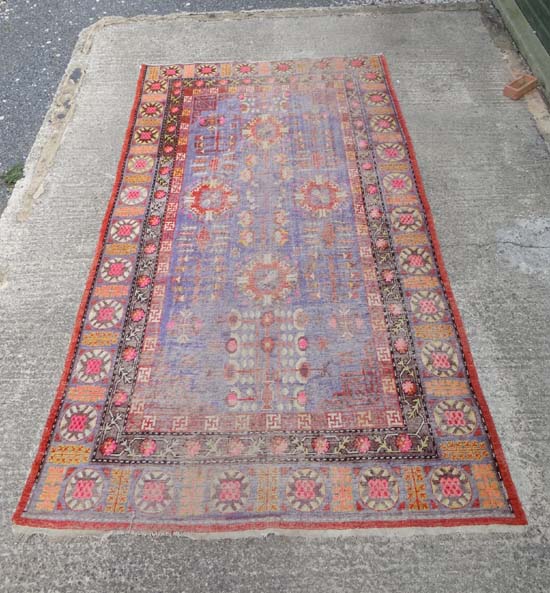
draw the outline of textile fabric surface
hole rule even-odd
[[[232,532],[506,523],[526,523],[478,380],[440,255],[435,232],[410,141],[383,56],[273,62],[209,63],[142,67],[118,174],[79,314],[64,373],[37,457],[13,521],[28,528]]]

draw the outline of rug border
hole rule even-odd
[[[52,430],[57,418],[71,369],[89,296],[95,277],[95,271],[100,259],[131,143],[132,132],[136,121],[142,88],[148,64],[141,64],[134,98],[110,199],[103,220],[94,256],[77,315],[61,379],[43,431],[39,447],[12,520],[15,526],[59,531],[76,529],[85,532],[104,531],[158,533],[218,533],[223,537],[223,533],[249,532],[250,537],[272,533],[291,533],[301,530],[310,532],[328,529],[343,532],[366,534],[365,530],[374,528],[451,527],[483,525],[527,525],[527,518],[516,490],[492,416],[482,391],[463,323],[445,267],[430,206],[426,194],[412,141],[394,88],[386,58],[383,54],[371,54],[379,57],[399,122],[403,133],[418,191],[424,210],[436,261],[458,333],[472,387],[487,426],[487,430],[514,515],[514,517],[498,517],[385,520],[372,520],[345,522],[290,522],[268,521],[262,522],[206,525],[194,524],[115,522],[59,521],[46,519],[28,518],[23,515],[46,455]]]
[[[511,506],[518,519],[518,524],[527,524],[527,518],[513,481],[494,421],[482,389],[464,325],[451,285],[445,265],[430,205],[426,193],[413,145],[412,139],[408,130],[402,110],[393,85],[387,61],[384,55],[380,55],[380,59],[385,75],[401,128],[405,137],[411,163],[420,198],[423,205],[433,248],[440,275],[456,326],[464,357],[467,371],[470,377],[472,387],[487,426],[488,436],[493,446],[503,483],[506,488]]]

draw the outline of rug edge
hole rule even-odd
[[[12,525],[12,531],[16,534],[44,534],[48,536],[69,537],[112,534],[176,535],[196,539],[235,539],[241,537],[259,538],[269,535],[297,536],[315,538],[322,538],[344,536],[367,536],[373,534],[384,536],[394,533],[396,529],[404,535],[420,529],[424,533],[450,533],[449,529],[458,528],[479,532],[482,526],[484,534],[489,530],[498,532],[524,529],[528,525],[516,517],[440,519],[392,520],[312,523],[295,522],[284,524],[279,522],[254,524],[245,523],[206,525],[178,525],[171,523],[148,524],[140,523],[110,523],[74,521],[55,521],[23,517]]]

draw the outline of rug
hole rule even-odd
[[[66,366],[33,468],[13,520],[17,525],[37,529],[156,531],[218,534],[391,527],[526,523],[481,389],[447,278],[411,143],[383,56],[274,62],[210,63],[142,67],[118,173],[72,339]]]

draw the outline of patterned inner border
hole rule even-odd
[[[343,122],[347,152],[355,152],[357,160],[368,158],[375,164],[372,170],[356,169],[362,172],[359,179],[351,179],[357,216],[363,215],[369,232],[363,231],[364,240],[370,240],[376,268],[376,277],[387,330],[394,339],[406,340],[406,345],[388,350],[399,395],[404,428],[400,426],[401,418],[389,429],[369,428],[367,416],[363,413],[364,428],[343,429],[340,412],[328,416],[328,425],[322,430],[269,431],[273,436],[292,435],[290,450],[283,456],[270,454],[264,431],[242,437],[247,445],[242,455],[229,454],[226,445],[237,432],[213,429],[213,423],[205,431],[161,433],[153,430],[140,433],[126,433],[125,428],[131,404],[131,396],[139,371],[139,356],[129,361],[125,355],[130,349],[142,352],[148,316],[155,299],[155,283],[162,251],[168,253],[173,237],[173,227],[183,179],[183,167],[178,169],[176,164],[186,154],[188,125],[194,115],[189,107],[187,115],[181,116],[185,101],[195,90],[196,78],[182,78],[182,71],[168,79],[165,92],[168,98],[158,128],[158,154],[146,211],[138,223],[158,218],[160,224],[150,225],[141,236],[137,259],[139,264],[132,283],[124,327],[132,328],[121,338],[108,397],[94,451],[94,461],[117,463],[124,459],[144,463],[207,463],[248,461],[253,457],[255,462],[288,461],[306,459],[313,461],[356,460],[371,458],[432,458],[437,455],[416,358],[415,345],[406,306],[399,265],[396,259],[384,196],[388,191],[382,184],[371,126],[359,129]],[[367,121],[378,113],[382,124],[389,120],[386,107],[372,107],[368,114],[362,100],[360,69],[358,74],[344,81],[344,74],[284,71],[278,74],[281,84],[288,84],[291,77],[294,84],[322,81],[337,88],[341,110],[351,118]],[[208,92],[219,92],[242,85],[242,79],[217,78],[207,79]],[[114,439],[121,447],[116,454],[102,455],[102,445],[107,439]],[[195,443],[199,434],[207,445],[191,457],[184,455],[190,443]],[[324,436],[330,443],[328,451],[321,455],[315,449],[317,439]],[[139,452],[152,436],[156,436],[154,453],[147,456]],[[379,444],[376,449],[360,450],[361,436],[372,439]],[[412,273],[433,269],[431,257],[424,248],[421,253],[425,265]],[[131,312],[140,306],[146,313],[139,323],[132,323]],[[254,77],[254,86],[273,80],[273,72]],[[214,439],[225,440],[218,448],[219,454],[213,454],[207,444]],[[371,88],[386,88],[380,76],[369,83]],[[266,416],[266,425],[280,422],[277,413]],[[380,127],[388,140],[396,135]],[[140,286],[138,279],[151,278],[145,286]],[[414,219],[413,230],[424,223]],[[118,404],[121,392],[125,394],[123,405]],[[308,425],[307,414],[302,414],[303,424]],[[162,194],[166,199],[155,199]]]

